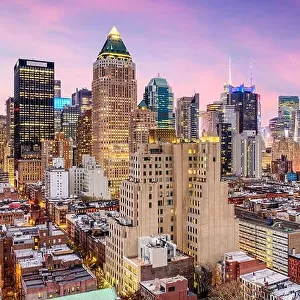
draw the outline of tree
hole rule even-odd
[[[143,300],[144,298],[141,293],[140,290],[137,291],[131,294],[124,296],[126,295],[122,296],[121,295],[121,300]]]
[[[239,300],[244,298],[243,295],[243,291],[242,287],[240,283],[235,281],[233,281],[229,283],[224,283],[220,285],[218,285],[211,289],[210,295],[211,299],[216,300]]]
[[[207,297],[207,296],[209,293],[211,285],[212,277],[212,272],[209,266],[207,265],[203,265],[199,266],[196,266],[195,271],[195,286],[197,295],[201,298]]]

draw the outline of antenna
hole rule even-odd
[[[231,63],[231,58],[229,55],[229,59],[228,72],[228,84],[231,85],[232,85],[232,78]]]
[[[253,72],[252,71],[253,65],[251,60],[250,65],[250,86],[254,85],[253,84]]]

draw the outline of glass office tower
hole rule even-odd
[[[40,61],[35,60],[19,59],[14,67],[14,153],[14,157],[18,159],[28,152],[40,149],[40,145],[41,139],[54,139],[54,62]]]

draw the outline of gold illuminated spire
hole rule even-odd
[[[119,40],[120,38],[120,34],[115,26],[114,25],[109,33],[108,38],[111,38],[115,40]]]

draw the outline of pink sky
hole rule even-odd
[[[271,7],[268,0],[254,0],[247,4],[237,0],[188,0],[184,1],[170,0],[117,0],[113,1],[93,0],[86,1],[76,0],[1,0],[0,5],[0,33],[1,37],[0,56],[1,65],[0,74],[0,112],[4,114],[5,108],[4,103],[8,96],[13,96],[13,67],[18,58],[42,59],[55,61],[56,78],[62,80],[63,96],[69,97],[77,88],[85,87],[91,88],[92,72],[92,65],[104,43],[107,35],[113,25],[117,27],[137,66],[138,90],[138,103],[141,99],[144,88],[151,78],[159,73],[168,80],[176,97],[189,96],[195,91],[200,93],[201,108],[205,109],[207,103],[218,100],[228,73],[227,69],[229,55],[232,60],[232,76],[234,86],[242,83],[249,84],[250,73],[249,66],[252,60],[253,66],[254,82],[261,96],[263,119],[264,125],[277,114],[277,99],[279,95],[299,95],[300,61],[298,29],[300,24],[298,16],[300,8],[296,1],[289,0],[285,1],[274,0]]]

